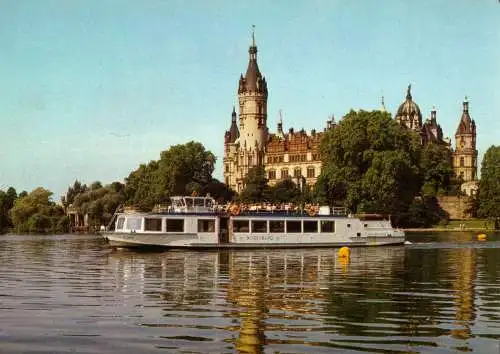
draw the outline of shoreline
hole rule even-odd
[[[406,232],[484,232],[482,233],[491,232],[496,232],[500,231],[500,230],[491,229],[483,228],[403,228],[402,230]]]

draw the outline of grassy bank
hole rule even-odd
[[[468,220],[450,220],[446,223],[441,223],[431,228],[410,228],[404,230],[411,231],[473,231],[494,231],[494,222],[486,219],[472,219]]]

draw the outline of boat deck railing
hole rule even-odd
[[[298,206],[292,203],[273,204],[267,203],[254,204],[244,203],[230,203],[225,205],[214,204],[209,207],[203,206],[189,206],[157,205],[153,208],[152,212],[166,214],[189,214],[206,213],[229,214],[234,216],[239,215],[267,215],[271,214],[284,215],[306,215],[313,216],[317,215],[330,216],[348,216],[347,208],[341,207],[333,207],[308,204],[302,206]]]

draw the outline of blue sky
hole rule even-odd
[[[405,97],[407,84],[411,83],[413,96],[426,118],[434,104],[445,135],[453,138],[461,114],[463,97],[469,95],[471,115],[478,125],[478,149],[481,157],[489,146],[500,143],[500,3],[496,0],[356,1],[224,1],[220,0],[160,1],[91,0],[81,1],[4,1],[0,2],[0,168],[0,190],[12,185],[19,191],[42,186],[53,191],[57,199],[76,178],[86,183],[98,180],[107,183],[123,179],[140,164],[159,158],[160,152],[171,145],[194,140],[200,141],[219,157],[215,176],[220,178],[224,131],[229,127],[232,106],[237,103],[238,76],[246,70],[252,23],[256,26],[259,67],[267,79],[269,91],[268,118],[271,131],[275,130],[279,110],[283,111],[285,128],[321,129],[330,114],[340,117],[351,109],[378,109],[383,94],[387,109],[393,114]]]

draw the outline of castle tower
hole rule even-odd
[[[422,115],[419,106],[412,100],[411,89],[411,85],[409,85],[407,91],[406,99],[400,106],[396,114],[395,119],[402,125],[410,129],[420,133],[422,128]]]
[[[238,146],[240,134],[237,124],[237,116],[234,105],[233,110],[231,116],[231,124],[229,130],[225,132],[224,139],[224,156],[223,160],[224,168],[224,180],[225,184],[233,188],[236,184],[237,174],[237,160]]]
[[[239,131],[236,122],[236,113],[233,109],[231,128],[225,133],[224,170],[224,178],[227,185],[237,192],[241,192],[244,187],[243,181],[249,171],[252,167],[264,165],[264,157],[268,138],[267,115],[267,101],[268,95],[267,84],[265,79],[260,72],[257,62],[257,48],[254,33],[252,33],[252,42],[249,48],[249,60],[247,69],[245,75],[240,75],[238,90],[239,112]]]
[[[238,96],[239,102],[240,143],[241,152],[245,155],[243,162],[244,172],[245,176],[249,169],[255,166],[259,166],[263,164],[263,156],[268,133],[267,120],[267,101],[268,95],[267,84],[265,79],[260,72],[257,62],[257,48],[254,35],[252,32],[252,44],[249,49],[249,61],[247,70],[245,76],[241,75],[239,82]]]
[[[463,182],[475,181],[477,177],[477,157],[478,153],[476,149],[476,126],[474,121],[469,114],[469,103],[466,96],[463,105],[463,111],[455,136],[455,150],[453,154],[453,167],[455,175],[461,178]]]

